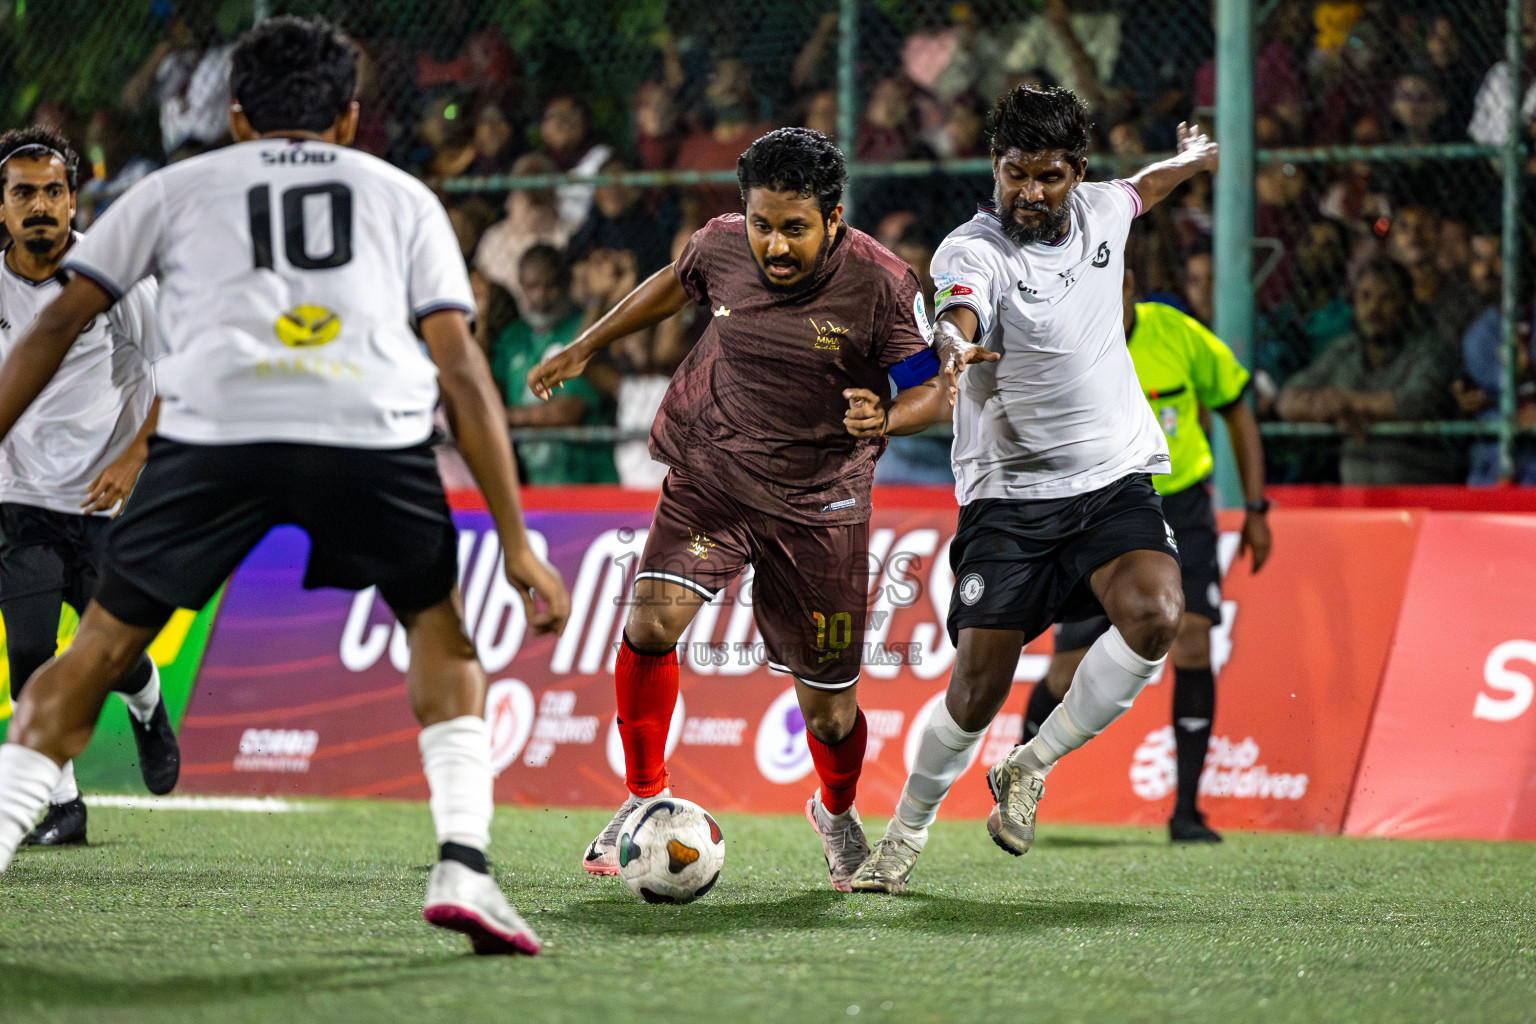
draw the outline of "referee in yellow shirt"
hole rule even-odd
[[[1172,471],[1153,480],[1162,499],[1164,516],[1175,536],[1182,567],[1185,609],[1171,657],[1175,671],[1173,714],[1178,766],[1177,801],[1168,827],[1174,842],[1220,842],[1220,835],[1206,825],[1197,805],[1198,784],[1207,753],[1215,705],[1215,688],[1210,655],[1210,630],[1221,621],[1221,598],[1215,520],[1209,481],[1214,459],[1200,418],[1202,405],[1224,418],[1241,477],[1246,511],[1238,554],[1251,550],[1253,571],[1257,572],[1269,555],[1272,541],[1266,518],[1269,505],[1263,496],[1263,453],[1257,422],[1244,400],[1250,376],[1227,346],[1198,321],[1163,303],[1133,303],[1134,275],[1126,269],[1123,289],[1124,323],[1127,342],[1140,383],[1168,440]],[[1077,666],[1092,643],[1111,626],[1106,617],[1058,624],[1053,656],[1045,679],[1035,686],[1026,708],[1023,740],[1027,742],[1066,694]]]

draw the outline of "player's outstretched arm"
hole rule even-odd
[[[670,264],[649,277],[566,347],[543,360],[528,373],[527,385],[537,397],[547,400],[561,382],[579,377],[595,353],[622,338],[655,325],[678,313],[688,302],[688,295],[675,274],[674,265]]]
[[[501,403],[484,354],[473,339],[463,312],[449,309],[430,314],[420,322],[423,337],[437,369],[444,408],[462,454],[484,496],[503,547],[507,580],[517,589],[524,603],[528,623],[539,633],[560,633],[570,612],[570,597],[556,570],[534,552],[528,542],[517,487],[517,475]],[[544,602],[543,610],[537,609],[536,597]]]
[[[997,362],[1002,354],[988,350],[973,342],[980,329],[980,322],[973,311],[963,306],[954,306],[940,313],[936,323],[934,343],[942,372],[948,372],[958,375],[966,365],[982,362]]]
[[[1202,132],[1199,125],[1188,125],[1181,122],[1177,130],[1177,152],[1174,157],[1149,165],[1126,180],[1138,190],[1144,211],[1166,198],[1180,184],[1202,171],[1216,172],[1219,162],[1219,150],[1217,144]]]
[[[54,376],[72,344],[89,321],[110,309],[113,300],[101,286],[87,278],[77,275],[72,278],[59,295],[42,310],[20,338],[0,368],[0,440],[6,436],[20,417]]]
[[[1245,501],[1250,507],[1242,527],[1239,556],[1248,551],[1252,551],[1252,571],[1257,573],[1268,559],[1272,544],[1271,534],[1264,512],[1251,510],[1264,501],[1264,462],[1262,442],[1259,427],[1252,411],[1244,401],[1240,400],[1220,411],[1228,432],[1239,474]]]
[[[954,374],[942,371],[920,384],[900,391],[894,400],[884,399],[867,389],[846,389],[842,395],[850,404],[844,420],[846,430],[855,437],[866,438],[907,435],[920,432],[933,424],[949,419],[953,404],[952,397]]]
[[[935,332],[935,346],[931,353],[922,353],[929,366],[938,365],[938,371],[919,384],[901,389],[893,401],[865,389],[847,389],[842,394],[850,403],[845,417],[845,428],[855,437],[901,436],[920,432],[930,426],[949,419],[955,402],[958,374],[970,363],[997,361],[1001,356],[967,340],[976,333],[979,324],[973,311],[958,306],[942,315]],[[921,358],[914,355],[909,363]]]

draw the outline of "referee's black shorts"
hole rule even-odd
[[[1178,545],[1186,613],[1208,617],[1215,626],[1222,623],[1220,577],[1217,548],[1217,530],[1211,491],[1209,483],[1198,483],[1179,492],[1162,496],[1162,510]],[[1111,626],[1106,616],[1099,614],[1088,618],[1066,621],[1057,626],[1054,639],[1056,650],[1078,650],[1089,646]]]
[[[456,536],[431,446],[381,450],[289,443],[189,444],[158,437],[151,439],[148,460],[123,512],[109,532],[97,601],[110,613],[133,626],[159,627],[176,607],[202,608],[253,546],[274,526],[293,523],[307,532],[312,544],[303,586],[360,589],[373,585],[395,613],[409,613],[435,605],[452,591],[458,575]]]

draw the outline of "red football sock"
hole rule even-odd
[[[844,813],[853,805],[867,743],[867,727],[864,713],[859,709],[853,731],[836,745],[827,745],[807,732],[807,741],[821,785],[820,791],[822,806],[830,813],[835,815]]]
[[[626,783],[631,793],[640,797],[654,796],[668,786],[669,778],[665,763],[665,746],[679,688],[679,666],[675,648],[662,655],[648,655],[633,649],[626,637],[621,644],[616,667],[617,708],[620,734],[625,753]]]

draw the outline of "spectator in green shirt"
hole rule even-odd
[[[1211,659],[1210,632],[1223,621],[1215,514],[1208,480],[1215,462],[1201,421],[1202,409],[1218,413],[1227,426],[1244,493],[1246,511],[1238,554],[1251,551],[1253,571],[1259,571],[1272,547],[1263,488],[1264,457],[1257,422],[1244,400],[1249,388],[1249,374],[1226,345],[1197,320],[1159,302],[1134,303],[1135,275],[1127,268],[1123,285],[1124,329],[1138,380],[1164,433],[1170,453],[1170,473],[1153,478],[1155,488],[1162,497],[1163,514],[1179,554],[1185,607],[1170,658],[1174,666],[1173,717],[1177,772],[1177,797],[1169,823],[1170,837],[1175,842],[1217,842],[1221,836],[1207,826],[1197,805],[1198,787],[1209,745],[1215,705],[1215,677]],[[1023,741],[1028,742],[1067,693],[1077,668],[1090,647],[1111,626],[1106,616],[1057,625],[1054,652],[1045,678],[1034,687],[1026,707]]]
[[[1276,399],[1276,411],[1286,421],[1333,423],[1349,432],[1341,446],[1340,479],[1345,485],[1457,483],[1460,471],[1454,449],[1441,437],[1368,436],[1363,428],[1374,423],[1399,420],[1434,420],[1455,415],[1451,386],[1460,366],[1458,347],[1444,342],[1429,328],[1414,298],[1409,272],[1390,258],[1379,257],[1364,267],[1352,290],[1353,330],[1330,346],[1315,362],[1291,377]]]
[[[547,403],[536,399],[526,385],[527,372],[549,352],[563,347],[574,339],[582,327],[583,315],[570,298],[570,273],[560,252],[550,245],[536,244],[523,253],[518,266],[519,282],[526,298],[522,317],[502,330],[492,343],[490,357],[493,375],[507,404],[507,424],[513,428],[612,425],[611,413],[599,391],[583,376],[566,382],[559,394]],[[610,442],[522,441],[517,444],[518,459],[532,485],[618,482]]]

